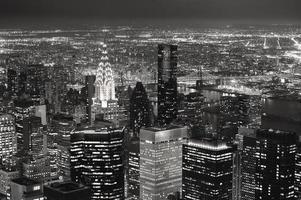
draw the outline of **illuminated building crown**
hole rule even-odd
[[[115,100],[115,89],[114,76],[113,71],[109,62],[108,54],[106,49],[107,47],[106,45],[102,43],[102,49],[98,49],[101,53],[101,60],[98,66],[97,73],[96,71],[95,91],[95,100],[102,103],[103,106],[105,107],[107,101],[110,100]]]

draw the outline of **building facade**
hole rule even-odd
[[[71,136],[71,179],[76,182],[85,184],[91,188],[91,199],[124,199],[124,175],[123,152],[123,129],[117,129],[112,127],[111,124],[104,124],[101,122],[92,126],[82,127],[75,131]]]
[[[218,141],[210,141],[190,140],[188,143],[183,145],[183,200],[227,200],[232,199],[233,158],[234,148],[223,143]]]
[[[141,129],[140,134],[140,199],[149,200],[162,200],[167,198],[171,194],[182,191],[182,145],[186,142],[187,134],[187,127],[172,126],[163,128],[152,127],[150,128]]]

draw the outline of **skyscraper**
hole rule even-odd
[[[242,200],[249,200],[256,199],[254,200],[267,199],[280,199],[291,200],[295,199],[294,194],[295,165],[296,147],[297,139],[296,134],[289,132],[259,129],[252,135],[244,136],[243,141],[242,164],[241,174],[242,176],[242,196]]]
[[[101,103],[102,107],[107,107],[107,101],[110,100],[116,100],[115,93],[115,84],[113,71],[111,67],[111,65],[109,61],[107,49],[107,45],[103,43],[102,44],[102,48],[100,49],[101,53],[101,62],[100,62],[96,72],[95,88],[95,92],[94,101]]]
[[[86,101],[87,114],[87,118],[90,124],[92,121],[92,111],[93,99],[95,91],[94,83],[95,83],[96,76],[94,75],[87,75],[85,78],[85,85],[86,85],[83,92],[84,98]]]
[[[229,146],[222,142],[217,141],[195,140],[190,140],[188,143],[183,145],[183,200],[228,200],[232,198],[232,176],[233,154],[235,149],[233,147]]]
[[[129,150],[129,160],[128,179],[128,188],[129,197],[133,199],[138,200],[140,195],[140,145],[139,141],[140,142],[138,138],[134,138],[130,141]]]
[[[124,176],[123,153],[123,129],[119,129],[113,128],[111,123],[99,122],[92,126],[80,127],[71,135],[71,179],[76,182],[80,182],[90,187],[92,192],[91,199],[113,199],[120,200],[124,199]]]
[[[130,126],[133,131],[134,135],[138,135],[142,126],[149,126],[151,122],[151,110],[150,103],[148,99],[147,94],[143,85],[141,82],[137,82],[136,86],[133,91],[130,101]]]
[[[11,159],[13,155],[17,153],[17,138],[15,126],[15,121],[13,116],[9,114],[3,114],[5,115],[0,115],[0,154],[1,164],[5,165],[6,164],[11,164],[12,160]]]
[[[187,127],[171,126],[170,127],[160,128],[154,127],[141,129],[140,134],[140,199],[147,200],[165,200],[169,194],[173,194],[176,192],[181,192],[182,184],[182,145],[186,142],[187,134]]]
[[[95,92],[93,100],[92,115],[92,122],[95,118],[95,116],[101,114],[105,120],[113,121],[118,124],[119,112],[119,107],[118,102],[115,95],[115,85],[114,74],[108,57],[107,46],[106,44],[102,43],[102,48],[98,50],[101,51],[101,55],[100,62],[96,71],[96,79],[94,84],[95,88]]]
[[[178,59],[177,50],[177,45],[171,45],[159,44],[158,47],[158,120],[158,125],[164,125],[169,124],[176,119],[177,115],[177,57]]]

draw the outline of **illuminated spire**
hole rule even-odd
[[[108,99],[109,100],[115,100],[115,87],[113,69],[112,71],[111,65],[109,61],[107,49],[107,45],[103,43],[101,43],[101,48],[99,48],[99,52],[101,53],[100,58],[101,58],[98,67],[96,74],[95,89],[95,101],[97,102],[101,102],[102,106],[106,107]]]

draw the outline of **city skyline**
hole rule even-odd
[[[301,47],[300,0],[93,0],[23,0],[0,1],[0,200],[221,200],[301,200]]]

